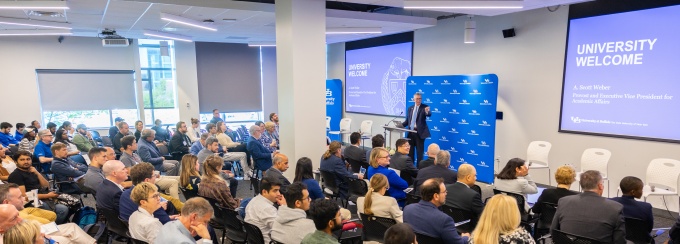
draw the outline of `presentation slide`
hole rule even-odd
[[[406,108],[406,97],[407,97],[405,84],[406,78],[411,75],[412,49],[412,42],[359,49],[346,51],[346,98],[345,111],[351,112],[393,116],[402,115]]]
[[[670,141],[680,141],[680,62],[680,5],[570,20],[564,76],[560,131],[565,132],[588,133],[622,137]]]

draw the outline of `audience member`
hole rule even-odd
[[[247,143],[247,150],[250,155],[254,161],[254,168],[263,171],[263,172],[269,169],[272,165],[272,158],[273,154],[267,150],[263,144],[258,140],[261,136],[262,132],[259,126],[254,125],[249,128],[250,137]]]
[[[38,134],[39,139],[34,149],[34,156],[38,159],[41,164],[43,174],[50,172],[51,164],[53,159],[53,155],[50,149],[52,145],[53,135],[49,130],[41,130]]]
[[[13,205],[7,204],[0,204],[0,238],[4,238],[6,234],[7,230],[23,221],[23,220],[18,211]]]
[[[121,184],[128,178],[128,172],[123,163],[115,160],[109,160],[103,165],[102,170],[106,179],[96,188],[96,204],[97,208],[105,208],[119,213],[119,209],[120,197],[124,189]]]
[[[191,140],[187,134],[188,130],[187,126],[185,122],[180,121],[176,125],[176,131],[170,140],[169,149],[171,153],[180,153],[183,155],[189,153],[189,149],[191,145]]]
[[[127,135],[122,138],[120,144],[121,148],[120,161],[124,163],[124,164],[128,169],[133,166],[137,164],[142,162],[141,156],[134,152],[138,149],[138,145],[135,139],[135,137],[131,135]]]
[[[215,124],[216,124],[221,121],[223,121],[223,119],[221,117],[220,113],[218,109],[214,109],[212,113],[213,113],[213,117],[210,121],[210,123]]]
[[[91,162],[87,169],[85,176],[83,178],[84,181],[83,186],[85,187],[84,192],[96,193],[96,189],[101,185],[105,178],[104,174],[102,172],[102,167],[106,161],[106,156],[107,148],[100,148],[94,147],[88,152],[88,156]]]
[[[8,147],[11,145],[15,145],[19,144],[19,141],[9,132],[11,132],[12,124],[11,124],[7,122],[4,122],[0,123],[0,144],[4,147]]]
[[[125,122],[124,121],[117,124],[118,130],[116,134],[112,139],[113,144],[113,148],[116,154],[121,154],[122,147],[121,143],[121,139],[129,134],[129,125]]]
[[[283,243],[300,243],[306,235],[313,232],[315,227],[314,222],[310,219],[308,219],[305,211],[309,210],[311,201],[312,201],[305,185],[299,181],[290,185],[287,190],[283,192],[284,198],[286,199],[287,205],[278,207],[278,215],[273,224],[271,232],[271,239]]]
[[[288,157],[281,153],[279,153],[274,156],[273,161],[273,166],[266,171],[265,171],[264,175],[277,178],[282,183],[281,187],[281,191],[285,193],[286,189],[291,183],[283,174],[289,167]]]
[[[143,162],[148,162],[152,164],[157,170],[165,173],[170,176],[178,176],[179,166],[179,162],[175,160],[166,160],[161,154],[157,146],[152,142],[156,136],[156,132],[151,129],[145,129],[142,131],[142,135],[138,143],[138,148],[137,152],[141,158]]]
[[[206,141],[210,135],[209,133],[203,133],[200,135],[200,139],[195,141],[192,145],[190,149],[190,153],[193,155],[198,155],[199,152],[205,148]]]
[[[68,158],[68,150],[66,144],[57,141],[51,148],[52,153],[54,157],[52,164],[51,170],[54,175],[54,180],[57,182],[61,182],[59,191],[65,193],[70,194],[81,193],[80,187],[78,186],[83,184],[82,178],[88,170],[88,166],[76,162]]]
[[[378,173],[371,177],[369,189],[365,197],[359,197],[357,200],[357,207],[358,213],[393,219],[400,223],[403,222],[403,213],[398,204],[395,198],[386,196],[384,196],[389,186],[387,177],[385,175]]]
[[[322,156],[320,164],[320,170],[325,171],[331,173],[335,176],[335,180],[336,184],[339,188],[341,198],[344,198],[348,196],[348,186],[345,178],[354,178],[363,179],[363,175],[359,174],[355,175],[348,171],[344,160],[342,160],[341,143],[337,141],[332,141],[328,148],[328,149]]]
[[[8,176],[17,168],[16,163],[8,154],[7,156],[8,149],[0,149],[0,160],[2,163],[2,167],[0,167],[0,180],[5,181],[7,181]]]
[[[194,195],[198,195],[198,191],[201,180],[201,176],[199,173],[199,169],[200,165],[199,164],[196,156],[192,155],[184,155],[181,162],[182,167],[180,177],[180,187],[183,187],[185,191],[190,191],[194,193]],[[185,196],[186,198],[190,196]]]
[[[133,189],[130,196],[132,201],[139,206],[137,210],[132,213],[129,219],[129,233],[132,238],[153,244],[159,231],[163,225],[158,219],[154,217],[152,213],[161,207],[160,202],[160,194],[157,190],[156,186],[150,183],[142,182]]]
[[[270,243],[270,232],[277,216],[277,209],[274,205],[275,202],[280,206],[286,206],[286,200],[280,191],[281,182],[276,178],[268,177],[264,177],[260,182],[260,193],[251,200],[246,207],[246,215],[244,221],[258,227],[262,232],[265,243]]]
[[[270,145],[273,145],[277,150],[279,147],[279,139],[277,129],[277,125],[273,122],[269,121],[271,122],[265,122],[264,125],[264,131],[263,135],[265,135],[271,139],[272,141]]]
[[[270,121],[274,123],[275,125],[275,130],[273,134],[272,133],[274,140],[275,138],[278,142],[279,140],[279,118],[277,114],[275,113],[270,113],[269,117]]]
[[[34,132],[37,134],[39,130],[41,127],[41,125],[39,121],[35,120],[34,119],[31,123],[31,128],[33,128]]]
[[[357,132],[350,133],[350,141],[351,145],[345,147],[343,154],[344,158],[349,162],[353,173],[360,173],[360,168],[368,169],[368,159],[366,158],[366,154],[364,150],[360,147],[361,141],[361,134]]]
[[[384,147],[385,142],[385,138],[381,134],[377,134],[371,138],[372,149],[366,150],[365,157],[368,163],[369,160],[370,162],[370,155],[372,151],[373,148],[380,147]]]
[[[199,126],[200,126],[200,122],[199,120],[195,118],[191,118],[190,121],[191,125],[192,126],[188,127],[187,134],[190,139],[192,143],[198,141],[201,136],[201,132]]]
[[[319,182],[314,179],[313,170],[312,160],[306,157],[301,157],[303,158],[298,159],[295,170],[294,182],[301,182],[305,184],[309,193],[311,200],[317,200],[315,199],[325,198],[324,194],[320,187]]]
[[[398,200],[406,198],[406,194],[403,190],[407,188],[408,186],[407,182],[399,176],[396,172],[386,167],[390,165],[389,157],[390,159],[389,152],[385,148],[379,147],[381,148],[373,148],[370,158],[370,166],[367,171],[368,180],[374,175],[379,173],[384,175],[387,177],[389,186],[386,194]]]
[[[467,212],[472,213],[471,223],[472,227],[476,226],[478,220],[484,209],[484,204],[481,200],[480,192],[479,193],[469,187],[474,185],[476,181],[476,169],[471,165],[466,163],[460,165],[457,175],[457,182],[446,186],[448,194],[447,195],[445,205],[454,208],[466,211]],[[443,150],[439,153],[448,152]],[[436,167],[427,167],[431,169]]]
[[[155,243],[159,244],[168,243],[212,243],[207,225],[213,215],[214,210],[208,201],[200,197],[188,199],[181,211],[181,214],[177,220],[168,222],[161,227],[156,238]],[[194,236],[200,236],[201,239],[197,241],[194,240]]]
[[[463,233],[462,237],[458,235],[454,220],[448,215],[436,209],[445,203],[447,191],[442,179],[438,178],[426,180],[421,186],[421,194],[422,200],[417,203],[407,205],[404,209],[404,222],[410,225],[414,232],[424,235],[440,239],[446,244],[459,243],[467,243],[469,235],[469,233]]]
[[[59,126],[58,130],[64,130],[67,135],[67,138],[71,139],[73,135],[75,131],[75,130],[73,127],[71,122],[69,121],[64,121],[60,127]],[[59,139],[59,137],[55,137],[55,139]]]
[[[197,158],[199,165],[200,174],[204,174],[205,170],[204,163],[209,157],[218,155],[217,153],[219,145],[216,138],[210,138],[206,139],[206,147],[198,153]],[[224,180],[228,180],[232,191],[232,195],[235,195],[238,185],[238,181],[234,177],[233,173],[229,171],[225,172],[221,170],[219,172],[221,176]],[[222,158],[222,168],[227,167],[225,168],[230,168],[233,166],[228,162],[223,162],[227,159]],[[250,174],[250,172],[246,172],[246,176]]]
[[[261,121],[256,121],[258,122],[254,123],[260,127],[260,131],[262,132],[260,138],[258,139],[265,147],[271,153],[273,153],[277,151],[277,146],[276,141],[275,141],[271,138],[267,132],[266,128],[265,123]]]
[[[398,223],[388,228],[384,235],[384,240],[383,244],[418,244],[415,234],[412,229],[408,224],[402,223]]]
[[[456,171],[450,169],[450,155],[449,151],[442,150],[437,153],[435,160],[434,167],[427,167],[424,169],[419,171],[418,175],[414,181],[413,187],[417,194],[419,194],[419,186],[426,180],[432,178],[440,178],[444,179],[445,186],[446,185],[452,184],[456,183],[457,177]],[[423,160],[424,163],[427,160]],[[427,158],[430,159],[430,157]]]
[[[130,177],[134,185],[130,188],[126,189],[122,192],[119,205],[120,207],[119,217],[124,220],[128,221],[133,212],[137,211],[138,207],[132,200],[131,197],[132,191],[134,190],[135,186],[143,182],[147,182],[153,184],[157,182],[158,175],[154,173],[152,164],[147,163],[141,163],[134,166],[130,170]],[[184,204],[177,199],[176,200],[169,196],[161,193],[160,208],[156,209],[153,214],[160,222],[164,224],[176,218],[175,214],[177,214],[177,209],[181,209]]]
[[[31,154],[27,151],[19,151],[14,154],[14,160],[17,164],[17,169],[8,176],[8,182],[18,184],[23,197],[26,197],[26,192],[38,189],[38,199],[43,201],[40,208],[53,211],[57,214],[56,223],[60,224],[65,222],[68,216],[69,210],[67,206],[60,204],[52,204],[54,199],[60,194],[51,191],[47,191],[49,184],[47,180],[32,166]]]
[[[204,163],[204,174],[201,178],[201,183],[198,188],[198,193],[199,195],[207,198],[214,199],[223,206],[230,209],[236,209],[240,204],[240,199],[235,199],[235,190],[232,191],[226,181],[221,177],[220,172],[222,171],[223,161],[219,156],[214,155],[207,158]]]
[[[623,212],[623,207],[620,203],[601,197],[604,189],[603,180],[600,172],[593,170],[588,170],[580,175],[579,183],[584,192],[577,195],[562,197],[558,203],[558,207],[552,222],[551,230],[559,230],[564,232],[594,239],[599,242],[621,244],[626,243],[625,236],[625,228]]]
[[[342,229],[343,226],[339,206],[334,201],[326,199],[315,200],[311,205],[309,212],[316,228],[316,231],[306,235],[300,244],[336,244],[340,242],[331,234],[335,231]]]
[[[422,162],[418,162],[418,170],[421,170],[427,167],[431,166],[435,164],[435,159],[436,155],[440,152],[440,146],[435,143],[433,143],[428,146],[427,151],[427,159],[423,160]]]
[[[160,143],[167,145],[170,139],[170,136],[166,126],[165,130],[162,125],[162,121],[160,119],[156,119],[154,122],[154,126],[153,126],[149,129],[151,129],[155,131],[155,135],[154,140]]]
[[[576,175],[575,171],[571,166],[567,165],[563,165],[558,168],[555,173],[555,177],[557,184],[557,188],[551,188],[543,190],[542,194],[541,194],[532,208],[532,213],[541,213],[544,203],[549,203],[557,205],[559,201],[562,197],[579,194],[570,190],[569,190],[572,184],[575,180]]]
[[[137,141],[141,138],[141,132],[143,131],[144,127],[144,122],[140,120],[139,120],[135,122],[135,131],[134,135]]]
[[[34,153],[36,134],[35,130],[27,129],[26,128],[23,132],[24,136],[20,142],[19,145],[18,150],[22,150],[27,151]]]
[[[73,137],[73,142],[76,146],[79,151],[86,154],[90,151],[90,149],[97,147],[97,143],[94,140],[86,125],[82,124],[79,124],[76,128],[76,132]]]
[[[396,170],[400,170],[400,177],[406,181],[408,185],[412,185],[414,178],[416,178],[418,174],[418,169],[414,166],[413,159],[409,157],[410,145],[408,140],[401,138],[396,141],[397,150],[394,155],[390,158],[390,167]]]
[[[24,123],[16,123],[15,127],[16,127],[15,131],[15,135],[14,136],[16,140],[20,142],[23,138],[23,131],[26,127]]]
[[[48,122],[46,128],[47,126],[47,131],[48,129],[53,136],[55,134],[57,129],[57,125],[56,124],[52,122]]]
[[[247,154],[247,148],[246,144],[234,142],[230,137],[225,134],[227,128],[225,122],[218,122],[216,126],[217,130],[215,136],[218,140],[219,144],[223,147],[224,155],[224,159],[228,161],[239,161],[242,166],[247,166],[248,155]]]
[[[66,145],[66,149],[67,157],[68,157],[80,154],[80,152],[77,148],[77,147],[69,138],[68,131],[67,131],[63,129],[58,129],[55,135],[55,139],[53,143],[54,144],[58,143],[62,143]]]
[[[119,131],[118,126],[120,123],[125,121],[124,119],[120,117],[116,117],[114,120],[114,126],[110,127],[109,130],[109,134],[108,132],[109,138],[114,138],[115,136],[118,132]]]
[[[520,194],[524,196],[525,200],[525,204],[524,209],[528,212],[530,208],[526,200],[527,198],[527,194],[534,194],[538,192],[537,186],[529,175],[529,170],[528,165],[525,164],[525,160],[518,158],[512,158],[498,174],[497,173],[494,183],[496,189],[502,191]]]
[[[645,224],[644,232],[651,233],[654,223],[651,204],[646,202],[637,201],[634,199],[639,199],[642,197],[644,184],[641,179],[631,176],[626,176],[621,181],[619,186],[623,194],[621,197],[617,197],[610,199],[623,205],[623,217],[641,219]],[[653,243],[651,234],[648,238],[648,241]]]
[[[534,244],[535,242],[532,236],[524,228],[520,227],[520,220],[521,218],[515,198],[501,194],[497,194],[490,198],[481,216],[478,224],[470,237],[470,244],[477,243],[488,243],[511,244],[521,243]]]
[[[36,221],[30,220],[21,220],[20,222],[10,227],[2,233],[3,243],[14,244],[41,244],[47,242],[49,243],[48,239],[41,232],[41,228],[40,224]]]

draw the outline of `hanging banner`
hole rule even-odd
[[[325,93],[326,101],[326,127],[327,131],[340,131],[339,125],[341,118],[342,120],[343,104],[343,96],[342,92],[343,90],[342,81],[338,79],[330,79],[326,81],[326,89]],[[329,134],[331,141],[335,140],[340,141],[340,135]]]

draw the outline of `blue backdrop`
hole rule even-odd
[[[343,106],[343,90],[342,81],[338,79],[330,79],[326,81],[326,89],[325,93],[326,99],[326,119],[330,118],[330,131],[340,131],[339,123],[342,118]],[[329,135],[330,139],[340,141],[339,135]]]
[[[494,74],[476,75],[424,76],[409,76],[406,87],[408,102],[407,107],[414,105],[413,96],[416,92],[422,93],[423,103],[429,105],[432,115],[427,121],[432,136],[426,139],[425,148],[432,143],[437,143],[442,150],[448,150],[451,154],[451,167],[456,169],[463,163],[469,163],[477,169],[477,181],[488,183],[493,183],[494,175],[494,156],[496,105],[498,90],[498,77]]]

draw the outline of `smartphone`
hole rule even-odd
[[[167,200],[165,198],[161,197],[160,198],[160,202],[167,202]]]
[[[360,174],[365,174],[366,170],[366,168],[362,167],[360,169]]]

